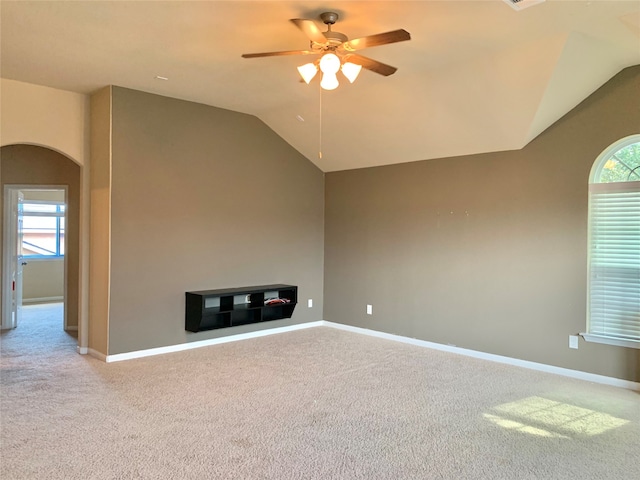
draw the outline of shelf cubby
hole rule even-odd
[[[297,301],[297,286],[282,284],[186,292],[185,311],[185,330],[192,332],[196,332],[275,320],[292,317]],[[265,305],[266,301],[273,298],[285,300],[289,302],[270,305]]]

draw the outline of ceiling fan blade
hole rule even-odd
[[[346,56],[344,60],[355,64],[360,65],[364,68],[384,76],[388,76],[391,75],[397,71],[397,68],[372,59],[356,54],[351,54]]]
[[[359,38],[348,41],[342,44],[340,48],[350,52],[366,48],[409,40],[411,39],[410,33],[403,29],[402,29],[392,31]]]
[[[325,44],[328,40],[320,30],[314,21],[306,19],[291,19],[291,22],[295,24],[311,41],[321,44]]]
[[[297,55],[304,55],[317,54],[318,52],[311,51],[305,50],[296,50],[294,51],[288,51],[268,52],[258,53],[242,54],[242,58],[249,58],[268,57],[274,56]]]

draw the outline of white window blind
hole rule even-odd
[[[598,183],[590,185],[590,242],[589,315],[588,334],[626,341],[640,341],[640,181],[611,183]]]

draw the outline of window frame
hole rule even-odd
[[[629,339],[606,335],[601,333],[593,333],[591,315],[592,293],[592,273],[593,261],[592,257],[594,234],[592,227],[594,207],[594,193],[605,190],[610,192],[627,191],[640,192],[640,181],[618,182],[600,182],[602,171],[606,163],[616,152],[636,143],[640,143],[640,134],[635,134],[623,138],[615,142],[605,149],[596,159],[593,164],[589,177],[588,225],[588,248],[587,283],[587,314],[586,331],[580,334],[586,341],[604,344],[640,349],[640,339]],[[630,184],[638,184],[638,187],[629,189]],[[615,187],[616,183],[620,187]],[[604,187],[606,185],[610,188]]]
[[[62,230],[61,225],[62,220],[64,220],[64,235],[66,235],[66,204],[64,201],[48,200],[33,200],[29,199],[22,202],[20,215],[23,217],[52,217],[56,218],[56,253],[51,255],[41,254],[23,254],[24,260],[35,261],[60,260],[65,258],[65,253],[61,253],[61,234]],[[56,212],[25,212],[23,206],[27,204],[51,205],[56,207]],[[66,243],[65,248],[66,251]]]

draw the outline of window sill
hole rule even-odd
[[[619,346],[631,348],[640,349],[640,341],[623,339],[592,334],[584,333],[579,333],[584,339],[585,341],[590,342]]]
[[[23,256],[23,261],[28,263],[33,262],[37,262],[58,261],[62,261],[64,260],[64,256],[51,256],[31,257]]]

